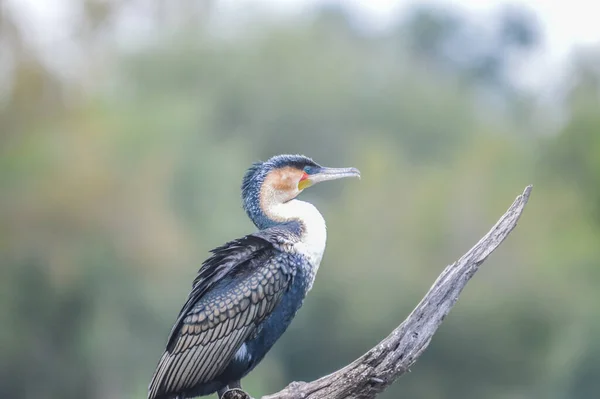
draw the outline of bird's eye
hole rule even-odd
[[[312,168],[311,166],[305,166],[303,170],[304,170],[305,173],[310,174],[311,174]]]

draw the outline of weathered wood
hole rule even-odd
[[[464,287],[485,260],[502,242],[515,227],[529,198],[533,186],[528,186],[496,224],[480,241],[456,262],[446,267],[425,296],[404,322],[397,327],[388,337],[352,363],[337,371],[312,382],[293,382],[280,392],[262,397],[262,399],[344,399],[348,398],[371,399],[388,387],[414,364],[427,347],[437,329],[456,302]]]

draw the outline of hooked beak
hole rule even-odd
[[[348,177],[356,177],[360,178],[360,171],[355,168],[334,168],[322,167],[315,173],[309,175],[308,179],[311,185],[325,181],[335,180]]]

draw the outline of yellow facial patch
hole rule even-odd
[[[299,190],[303,190],[306,188],[311,186],[312,185],[312,181],[308,178],[307,178],[300,180],[300,182],[298,184],[298,188]]]

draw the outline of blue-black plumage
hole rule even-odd
[[[187,300],[182,308],[169,336],[166,349],[160,360],[149,387],[148,399],[178,399],[207,395],[218,391],[220,398],[227,389],[241,387],[241,381],[263,358],[288,327],[312,286],[325,248],[326,226],[322,216],[312,204],[294,198],[305,189],[319,182],[360,175],[356,168],[325,168],[302,155],[278,155],[266,161],[253,164],[244,176],[242,187],[243,208],[259,230],[215,249],[200,269]]]

